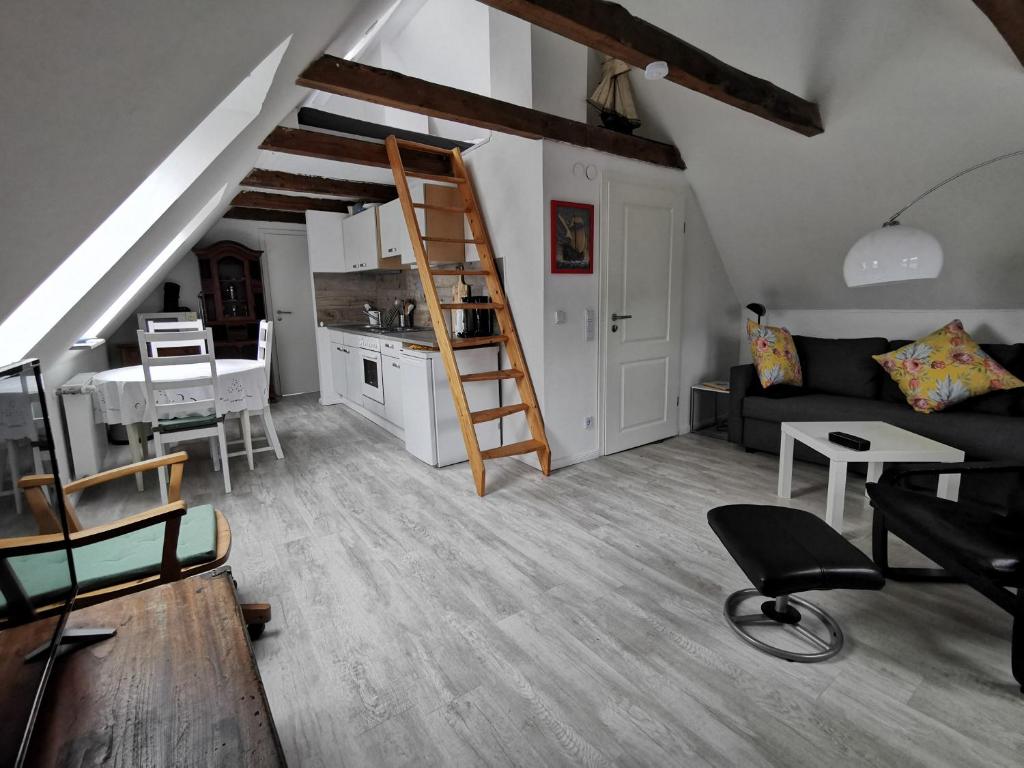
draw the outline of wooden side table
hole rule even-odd
[[[65,655],[57,660],[34,732],[29,763],[38,767],[94,764],[101,754],[104,764],[139,766],[286,766],[286,762],[238,604],[229,567],[224,568],[73,612],[68,627],[104,626],[117,628],[117,636]],[[23,652],[38,644],[53,625],[44,621],[0,633],[0,690],[9,690],[7,681],[16,679]]]

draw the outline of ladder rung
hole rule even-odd
[[[469,413],[473,424],[495,420],[507,416],[526,411],[530,407],[523,403],[519,403]]]
[[[465,182],[465,178],[448,175],[434,174],[411,170],[406,170],[407,175],[411,177],[433,181],[455,184],[461,184]]]
[[[446,148],[408,140],[396,138],[396,143],[402,148],[412,149],[450,156],[453,150]]]
[[[421,239],[426,242],[448,243],[463,244],[471,244],[478,245],[483,243],[483,240],[458,238],[438,237],[423,236]]]
[[[523,376],[523,372],[517,369],[508,369],[504,370],[500,370],[460,375],[460,380],[467,383],[471,382],[490,381],[510,379],[521,379]]]
[[[480,453],[482,459],[492,459],[524,454],[547,448],[545,443],[539,440],[531,440],[524,441],[501,446],[493,449],[485,450]]]
[[[451,310],[489,309],[494,310],[502,309],[504,305],[497,303],[489,303],[479,302],[477,303],[443,303],[440,305],[442,309]]]
[[[458,275],[475,276],[486,276],[492,273],[488,270],[470,270],[446,268],[444,269],[430,269],[430,274],[436,276],[454,276]]]
[[[498,336],[476,337],[461,339],[454,339],[450,341],[452,348],[468,348],[482,346],[488,346],[493,344],[506,342],[509,338],[504,335],[496,335]]]
[[[468,213],[469,209],[464,207],[452,206],[447,206],[431,204],[417,203],[413,203],[413,207],[415,208],[427,210],[436,210],[457,213]]]

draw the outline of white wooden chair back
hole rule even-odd
[[[192,343],[183,343],[182,332],[200,331],[204,330],[202,321],[198,319],[190,320],[163,320],[151,318],[147,320],[147,326],[144,330],[148,334],[165,334],[163,338],[168,340],[152,341],[149,346],[153,352],[153,356],[160,356],[160,349],[183,348],[195,349],[197,354],[204,354],[208,351],[205,340]],[[166,334],[172,334],[169,338]]]
[[[150,312],[148,313],[137,313],[138,329],[149,332],[149,321],[170,322],[176,322],[193,320],[197,319],[196,313],[190,312]]]
[[[265,380],[264,397],[269,399],[269,390],[271,378],[271,368],[273,341],[273,321],[261,320],[259,325],[257,353],[257,359],[265,362]]]
[[[201,343],[204,351],[198,354],[162,357],[150,353],[150,348],[167,336],[164,332],[148,333],[138,330],[138,340],[147,393],[152,410],[152,424],[154,431],[159,431],[159,421],[199,414],[218,415],[217,408],[219,397],[218,379],[213,349],[212,329],[196,331],[181,331],[176,333],[178,346],[197,346]],[[190,389],[210,386],[213,398],[173,402],[165,393],[175,389]],[[175,378],[175,367],[180,371],[185,366],[202,366],[197,373],[195,368],[190,368],[187,378]]]

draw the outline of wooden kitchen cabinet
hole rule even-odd
[[[342,224],[343,244],[345,271],[365,271],[379,268],[380,252],[380,244],[378,235],[377,208],[371,208],[345,218]]]
[[[335,273],[347,271],[344,255],[343,238],[343,225],[345,214],[332,212],[308,210],[306,215],[307,241],[311,271],[315,273]]]
[[[363,404],[362,388],[363,380],[363,368],[359,348],[347,345],[343,348],[348,351],[346,358],[346,377],[347,381],[346,385],[347,389],[346,397],[352,402],[359,405]]]

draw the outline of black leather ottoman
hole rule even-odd
[[[805,511],[785,507],[761,505],[730,505],[714,508],[708,512],[708,522],[727,550],[754,585],[754,589],[741,590],[729,596],[725,606],[725,618],[740,637],[763,652],[792,661],[817,662],[833,657],[843,646],[843,634],[837,623],[826,613],[809,602],[793,596],[796,592],[836,589],[882,589],[884,578],[879,568],[866,556],[818,517]],[[772,645],[751,634],[749,628],[757,625],[781,627],[815,651],[804,652]],[[829,634],[827,640],[804,626],[802,610],[815,617]],[[758,596],[774,598],[763,602],[758,613],[741,614],[739,609],[743,602]]]

